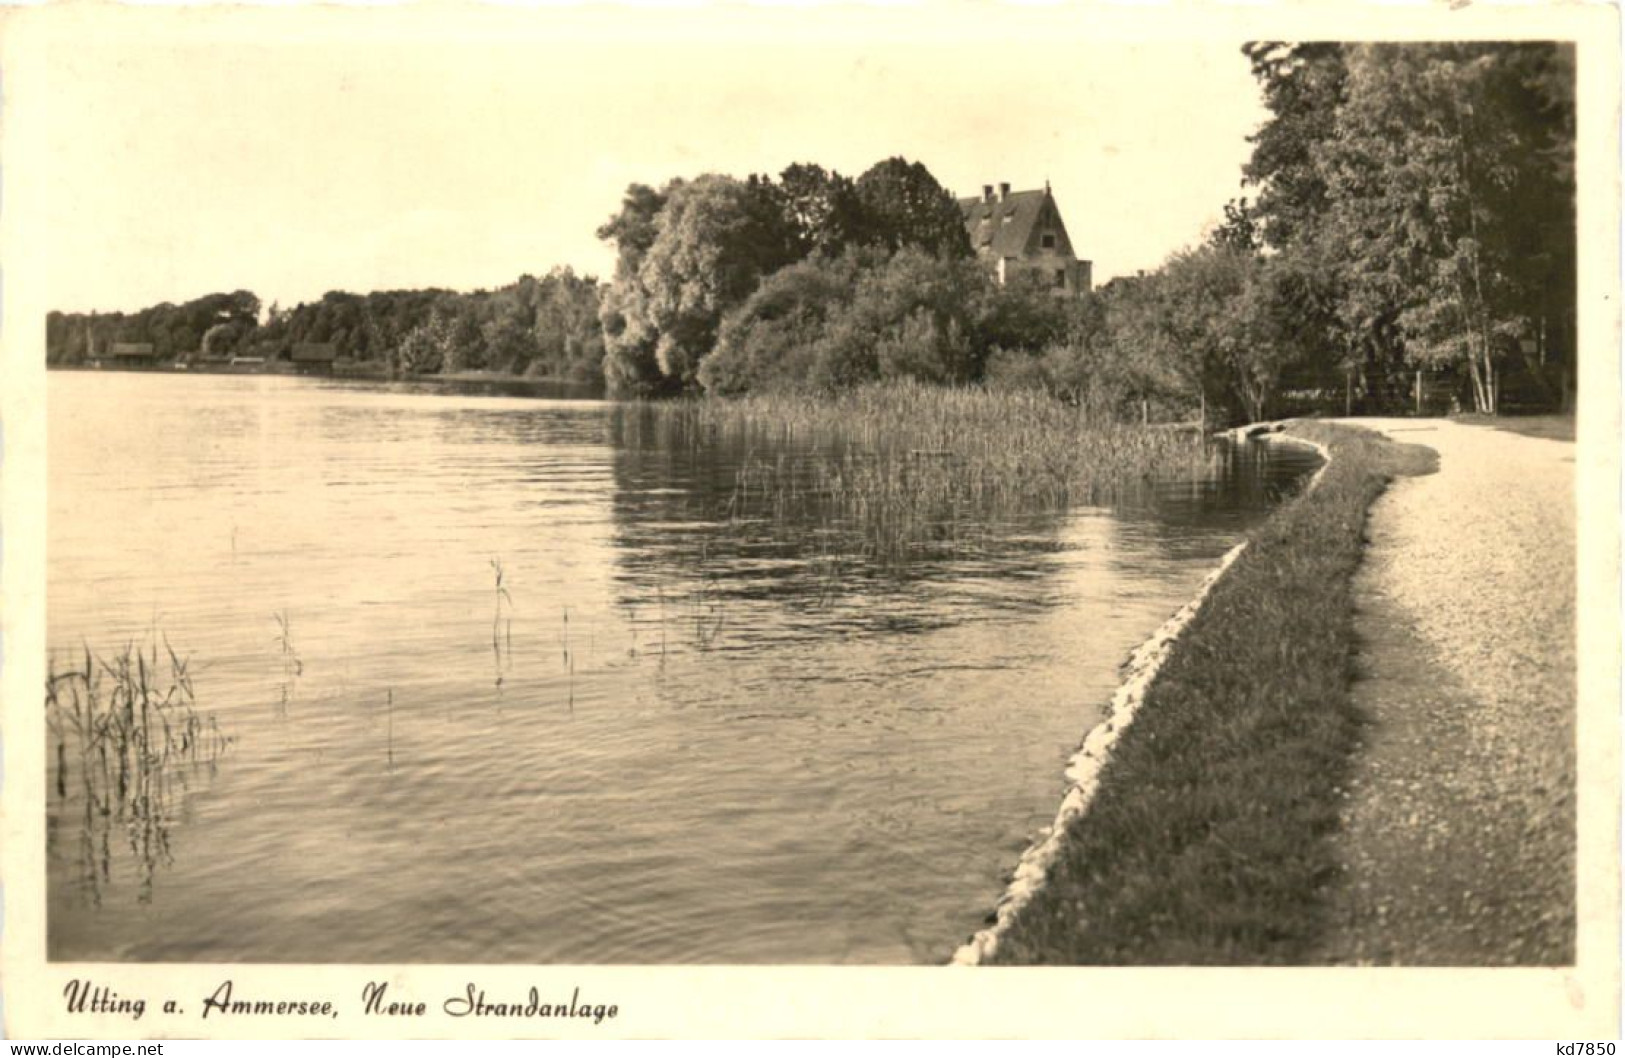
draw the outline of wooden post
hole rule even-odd
[[[1420,416],[1423,410],[1423,372],[1419,369],[1416,376],[1415,391],[1415,413]]]
[[[1351,364],[1346,370],[1345,417],[1352,416],[1352,381],[1354,370]]]
[[[1199,391],[1200,401],[1200,406],[1199,435],[1205,437],[1206,435],[1206,412],[1205,389]]]

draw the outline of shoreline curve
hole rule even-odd
[[[1022,852],[1008,884],[995,903],[991,924],[975,933],[955,950],[948,965],[980,965],[992,956],[1017,915],[1042,891],[1071,824],[1086,814],[1100,786],[1100,775],[1117,741],[1132,722],[1183,632],[1196,617],[1212,590],[1250,544],[1245,539],[1226,552],[1217,566],[1206,575],[1193,596],[1129,654],[1124,677],[1114,693],[1107,716],[1087,732],[1063,772],[1068,784],[1055,817],[1045,831]],[[1315,449],[1323,460],[1295,500],[1315,490],[1332,461],[1328,446],[1290,433],[1290,423],[1265,423],[1226,431],[1226,435],[1271,443],[1290,443]]]

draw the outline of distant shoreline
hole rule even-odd
[[[601,382],[554,376],[528,376],[502,372],[466,371],[449,374],[403,374],[392,377],[375,362],[336,365],[332,370],[313,370],[285,362],[240,364],[212,362],[201,364],[180,365],[171,363],[136,367],[104,363],[48,364],[47,371],[90,373],[198,375],[256,375],[323,378],[348,381],[392,382],[413,384],[476,385],[485,384],[508,387],[563,387],[603,397],[605,388]]]

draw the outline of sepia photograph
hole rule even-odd
[[[128,1036],[1057,1034],[1053,1013],[1022,1022],[1000,1015],[1015,982],[983,967],[1049,967],[1005,1014],[1088,1001],[1109,1011],[1074,1033],[1199,1036],[1204,1004],[1156,1028],[1121,996],[1150,997],[1138,972],[1184,970],[1199,988],[1241,988],[1238,968],[1297,968],[1275,980],[1303,1013],[1327,981],[1398,998],[1361,998],[1305,1030],[1280,1010],[1232,1009],[1206,1035],[1619,1033],[1618,14],[1612,7],[1275,18],[1199,7],[1179,33],[1170,12],[926,4],[919,8],[137,9],[98,6],[7,13],[4,150],[7,1035]],[[1406,971],[1500,971],[1476,979],[1476,1015],[1447,1014],[1464,977]],[[749,1016],[696,1007],[722,990],[763,998]],[[857,1005],[843,1014],[801,1007],[786,997],[826,989]]]

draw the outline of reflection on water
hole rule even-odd
[[[914,962],[939,960],[978,925],[1014,856],[1052,815],[1065,759],[1109,697],[1121,659],[1192,592],[1218,555],[1313,464],[1312,454],[1249,447],[1219,454],[1200,480],[1147,484],[1107,506],[1005,513],[891,568],[865,561],[836,510],[807,499],[788,522],[738,489],[742,469],[766,460],[793,476],[806,452],[674,430],[646,410],[602,403],[414,393],[301,379],[65,374],[50,377],[49,639],[54,650],[138,640],[155,627],[194,658],[189,677],[234,744],[219,766],[168,792],[152,869],[92,826],[72,793],[50,804],[50,947],[52,958],[243,961],[624,962]]]

